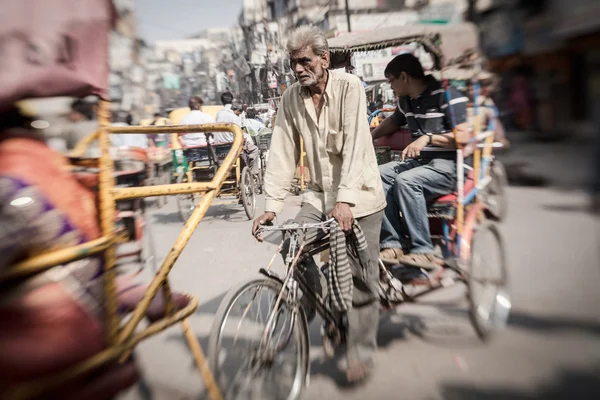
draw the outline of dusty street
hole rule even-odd
[[[405,306],[381,317],[376,373],[364,387],[352,390],[343,387],[333,365],[323,362],[318,318],[311,326],[311,383],[303,398],[322,399],[532,399],[594,399],[600,397],[600,275],[598,243],[599,221],[586,212],[586,194],[581,190],[564,191],[562,179],[554,186],[533,188],[514,186],[509,189],[510,213],[502,228],[508,251],[513,307],[508,329],[486,344],[479,342],[461,308],[464,291],[456,288],[429,300],[423,305]],[[238,204],[221,204],[213,207],[194,235],[172,273],[173,288],[199,295],[202,304],[191,320],[205,347],[213,316],[223,296],[230,287],[248,278],[256,277],[258,268],[266,265],[275,248],[273,244],[258,244],[249,234],[251,225]],[[204,396],[200,376],[194,368],[179,328],[174,328],[140,345],[137,353],[148,387],[131,391],[123,399],[194,399]],[[152,210],[152,221],[159,257],[164,257],[182,226],[175,212],[175,201],[171,200],[165,208]],[[291,196],[282,220],[294,215],[299,205],[299,197]]]

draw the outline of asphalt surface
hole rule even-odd
[[[544,177],[543,182],[532,187],[516,182],[508,189],[509,215],[500,227],[506,242],[513,309],[506,329],[484,344],[478,340],[464,311],[464,288],[453,288],[430,299],[424,298],[423,304],[402,306],[393,313],[381,314],[375,374],[363,387],[346,388],[334,363],[324,361],[318,319],[311,324],[311,381],[302,398],[309,399],[585,399],[600,399],[600,250],[600,220],[587,212],[588,196],[582,188],[588,171],[577,150],[540,150],[536,145],[537,157],[523,161],[523,147],[504,157],[507,164],[518,165],[519,172]],[[172,288],[199,296],[201,305],[190,320],[205,350],[214,313],[227,290],[240,282],[258,276],[257,271],[268,263],[276,246],[270,243],[259,244],[250,235],[251,225],[240,206],[226,199],[215,204],[194,234],[171,274]],[[144,383],[123,395],[122,400],[153,399],[194,399],[205,398],[202,382],[184,341],[180,327],[176,326],[141,344],[135,353],[144,376]],[[151,210],[150,218],[159,259],[166,255],[182,227],[177,215],[174,198],[164,208]],[[300,198],[291,195],[281,221],[293,217],[299,208]],[[564,173],[561,163],[577,167]],[[282,272],[280,262],[275,268]],[[257,210],[263,206],[260,198]]]

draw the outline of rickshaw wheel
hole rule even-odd
[[[263,178],[264,180],[264,176],[262,172],[262,169],[260,169],[259,168],[258,173],[256,180],[256,184],[255,186],[257,190],[258,194],[263,194],[264,190],[263,187],[264,183]]]
[[[251,220],[254,218],[256,206],[255,189],[252,175],[248,167],[244,167],[241,175],[240,184],[240,189],[242,201],[246,215]]]
[[[177,195],[177,199],[178,213],[180,218],[183,223],[186,223],[192,213],[195,206],[194,198],[193,194],[184,194],[182,195]],[[177,175],[177,183],[186,183],[188,179],[186,174],[182,171]]]
[[[486,216],[495,221],[501,221],[505,219],[508,211],[508,206],[506,194],[506,188],[508,185],[506,171],[502,163],[498,160],[494,159],[491,165],[490,175],[492,179],[490,183],[483,194],[484,202],[486,205]]]
[[[497,225],[490,221],[486,220],[476,228],[471,245],[471,257],[468,270],[468,290],[467,294],[469,305],[469,313],[471,321],[477,334],[481,340],[485,341],[496,331],[504,328],[507,322],[511,307],[511,301],[508,288],[508,275],[503,240]]]

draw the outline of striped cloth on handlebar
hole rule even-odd
[[[328,278],[328,292],[330,305],[333,311],[344,312],[349,311],[352,305],[353,291],[353,282],[352,271],[348,257],[348,248],[346,240],[346,235],[337,222],[333,222],[331,226],[330,239],[330,262]],[[369,258],[367,243],[363,233],[359,225],[354,221],[352,227],[352,231],[348,238],[353,241],[351,244],[355,251],[360,264],[363,280],[365,276]]]

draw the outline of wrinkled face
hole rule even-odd
[[[290,61],[291,67],[295,74],[299,82],[303,86],[314,86],[318,84],[319,80],[325,76],[327,68],[329,67],[329,56],[328,52],[318,57],[310,45],[290,55]]]
[[[396,76],[390,75],[386,75],[387,80],[394,92],[396,96],[400,97],[408,95],[408,75],[404,72],[403,72]]]

